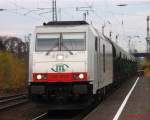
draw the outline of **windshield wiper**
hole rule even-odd
[[[57,48],[57,44],[56,44],[52,47],[54,48],[52,48],[46,52],[46,55],[50,55],[49,54],[56,46]]]
[[[68,49],[69,48],[63,45],[64,48],[68,51],[70,55],[73,55],[73,52]]]
[[[50,55],[48,54],[58,45],[56,44],[52,47],[54,48],[52,48],[46,52],[46,55]],[[70,55],[73,55],[73,52],[68,49],[69,48],[63,45],[64,48],[68,51]]]

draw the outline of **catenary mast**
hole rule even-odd
[[[52,21],[55,22],[57,21],[57,11],[56,0],[52,0]]]

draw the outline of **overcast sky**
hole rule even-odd
[[[128,43],[129,39],[128,36],[132,36],[131,45],[133,49],[134,48],[138,49],[138,51],[144,51],[146,48],[146,44],[145,40],[146,34],[146,16],[150,14],[150,1],[148,0],[57,0],[57,2],[58,12],[60,9],[58,8],[61,8],[61,15],[60,12],[58,14],[59,20],[82,20],[83,18],[83,12],[79,11],[76,11],[75,7],[83,7],[92,6],[92,11],[89,12],[89,17],[88,15],[87,21],[93,24],[97,29],[101,30],[102,25],[106,24],[105,30],[105,34],[107,34],[107,36],[110,30],[113,34],[113,38],[114,42],[115,35],[119,34],[119,38],[118,43],[121,46],[125,49],[128,50]],[[24,36],[30,33],[32,33],[33,34],[35,26],[42,25],[43,22],[47,22],[51,20],[52,16],[50,11],[52,11],[50,9],[46,9],[38,11],[34,11],[38,8],[51,8],[51,1],[53,0],[0,0],[0,8],[5,9],[7,10],[3,11],[0,11],[0,35],[12,35],[24,38]],[[127,6],[122,7],[118,7],[117,4],[127,4]],[[141,36],[138,38],[134,38],[133,36]],[[41,13],[45,13],[46,14],[41,14]]]

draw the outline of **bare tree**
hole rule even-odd
[[[28,41],[23,42],[20,38],[7,36],[0,36],[0,50],[3,49],[12,53],[19,57],[22,57],[23,58],[28,56],[29,49],[28,45]]]

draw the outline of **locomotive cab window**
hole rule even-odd
[[[62,50],[65,51],[84,51],[85,49],[85,33],[63,33],[62,36]]]
[[[59,50],[59,44],[60,34],[37,34],[36,45],[36,51],[49,51],[47,50],[54,51]]]

